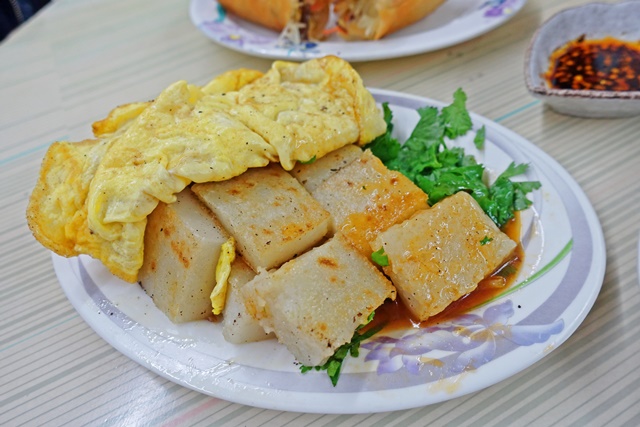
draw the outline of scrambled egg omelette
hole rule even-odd
[[[153,101],[128,104],[116,108],[103,120],[93,124],[94,139],[77,143],[59,142],[52,144],[44,158],[38,182],[31,196],[27,212],[28,223],[35,237],[46,247],[63,256],[87,254],[102,261],[112,273],[129,282],[135,282],[142,263],[146,219],[160,201],[171,203],[175,201],[175,195],[192,182],[206,182],[226,180],[241,174],[249,168],[266,166],[269,162],[279,161],[286,170],[292,169],[296,162],[317,158],[350,143],[366,144],[385,131],[386,125],[370,93],[365,89],[359,76],[348,63],[336,57],[330,56],[301,63],[276,61],[267,73],[243,69],[225,73],[201,88],[180,80],[167,88]]]

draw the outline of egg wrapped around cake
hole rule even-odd
[[[64,142],[53,144],[45,157],[38,182],[30,200],[27,215],[29,226],[38,240],[49,249],[64,256],[87,254],[102,261],[111,272],[129,282],[135,282],[143,260],[143,243],[147,217],[160,201],[171,204],[179,192],[192,182],[222,181],[239,175],[248,169],[278,161],[288,171],[300,160],[318,158],[349,143],[366,144],[385,130],[385,124],[371,94],[365,89],[359,76],[348,63],[336,57],[329,56],[299,64],[277,60],[266,74],[244,69],[224,74],[202,88],[180,81],[169,86],[152,102],[131,104],[116,109],[105,119],[94,126],[97,139],[78,146],[74,143]]]
[[[417,320],[425,320],[471,290],[512,252],[516,244],[500,231],[467,194],[454,195],[429,208],[426,194],[399,172],[389,170],[369,151],[360,148],[386,131],[385,119],[357,73],[347,62],[332,56],[300,63],[276,61],[267,73],[243,69],[225,73],[202,87],[179,81],[171,84],[154,101],[129,103],[116,108],[104,119],[93,124],[94,138],[77,143],[57,142],[48,149],[27,210],[28,223],[36,238],[46,247],[63,256],[87,254],[103,262],[113,274],[129,282],[139,281],[161,311],[176,323],[222,316],[223,336],[231,342],[241,343],[275,337],[290,349],[299,362],[312,365],[324,363],[336,349],[349,342],[354,333],[384,301],[399,296]],[[374,265],[370,254],[383,248],[389,265]]]

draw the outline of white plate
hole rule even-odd
[[[281,46],[278,41],[278,33],[251,23],[226,13],[215,0],[191,0],[190,11],[191,20],[197,28],[214,41],[228,48],[251,55],[276,59],[302,60],[330,55],[335,55],[352,62],[385,59],[406,56],[445,48],[468,40],[483,34],[503,24],[523,7],[527,0],[448,0],[432,14],[412,25],[377,41],[346,42],[334,35],[327,40],[319,43],[308,42],[298,45]]]
[[[534,194],[534,209],[529,210],[524,240],[526,260],[516,283],[507,294],[454,320],[424,329],[410,329],[381,334],[364,343],[360,357],[347,359],[338,386],[333,388],[325,372],[300,373],[290,353],[275,341],[238,345],[225,343],[218,324],[203,321],[174,325],[157,309],[139,286],[125,283],[111,275],[100,262],[84,256],[69,259],[53,256],[53,263],[63,289],[78,312],[97,333],[122,353],[160,375],[192,389],[233,402],[279,410],[327,413],[364,413],[412,408],[451,399],[492,385],[530,366],[561,344],[573,333],[591,308],[602,284],[605,267],[605,248],[601,228],[593,209],[581,189],[560,165],[525,139],[493,122],[472,114],[475,129],[486,125],[486,146],[478,155],[488,168],[499,172],[512,160],[531,163],[528,179],[540,180],[543,188]],[[379,102],[388,102],[395,114],[395,128],[400,138],[406,137],[417,120],[415,109],[427,105],[443,106],[432,100],[387,91],[371,90]],[[468,135],[460,143],[473,147],[473,135]]]

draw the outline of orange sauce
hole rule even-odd
[[[450,304],[444,311],[422,322],[415,320],[399,298],[394,301],[387,301],[376,310],[374,318],[370,326],[384,324],[384,331],[401,329],[427,327],[454,318],[495,297],[510,287],[515,280],[524,260],[524,251],[522,244],[518,243],[517,247],[509,258],[489,276],[481,281],[475,290]],[[517,211],[514,216],[501,230],[514,241],[520,242],[520,232],[521,226],[519,213]]]
[[[640,42],[628,42],[611,37],[595,40],[587,40],[582,36],[553,52],[550,59],[550,66],[544,77],[551,88],[583,90],[630,91],[640,90]]]

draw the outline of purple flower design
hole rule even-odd
[[[287,55],[291,56],[295,53],[301,53],[305,54],[316,53],[321,53],[317,43],[308,41],[304,41],[298,44],[290,43],[285,43],[275,46],[282,49],[287,50]]]
[[[511,14],[516,7],[522,0],[489,0],[481,5],[480,9],[488,8],[487,9],[484,14],[485,17],[498,17]]]
[[[236,46],[240,48],[263,47],[277,48],[287,50],[290,56],[298,52],[306,53],[320,53],[318,43],[307,41],[300,43],[293,43],[286,40],[283,42],[279,37],[271,36],[263,36],[243,27],[228,17],[226,11],[219,4],[210,20],[205,21],[200,24],[200,28],[211,37],[228,46]]]
[[[546,342],[551,336],[560,333],[564,328],[564,322],[561,318],[550,324],[542,325],[508,324],[509,319],[514,315],[512,300],[507,301],[487,308],[482,315],[472,314],[463,315],[446,324],[420,329],[399,338],[384,336],[373,339],[361,346],[369,350],[365,360],[375,360],[379,362],[377,370],[378,374],[395,372],[403,368],[414,375],[425,369],[429,369],[434,379],[444,378],[470,370],[478,368],[494,359],[497,355],[504,354],[505,347],[529,346],[533,344]]]

